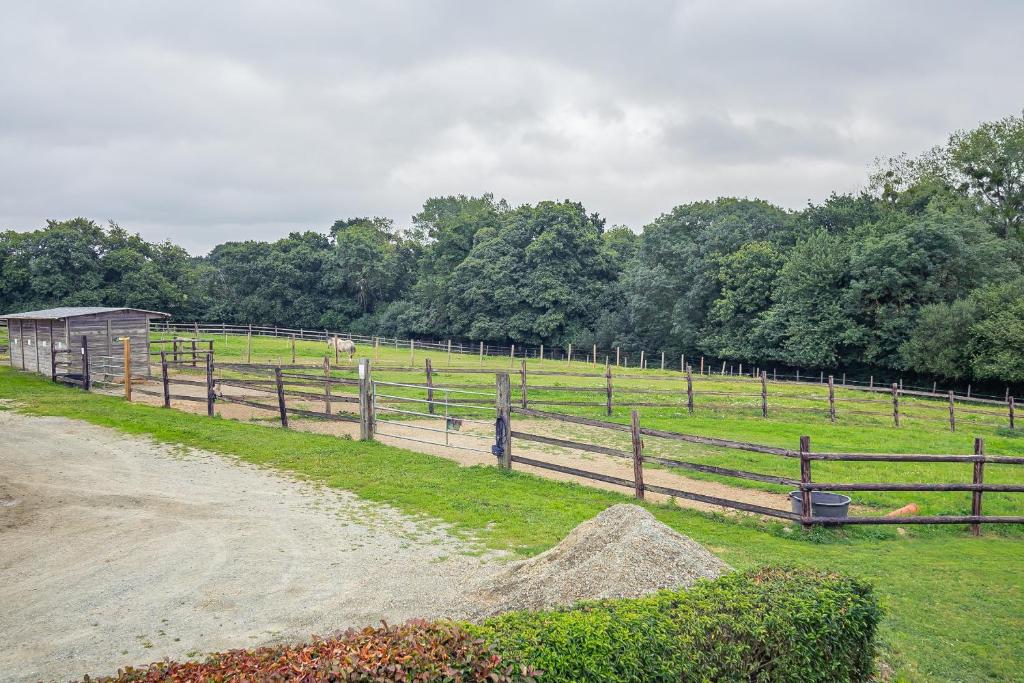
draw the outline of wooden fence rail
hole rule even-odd
[[[410,402],[438,405],[433,393],[455,391],[482,396],[478,398],[444,398],[444,406],[493,404],[497,421],[494,450],[504,468],[518,464],[541,468],[631,489],[638,499],[650,492],[812,525],[863,524],[968,524],[973,534],[980,533],[981,525],[993,523],[1024,524],[1024,515],[983,515],[984,493],[1024,493],[1024,484],[985,483],[985,466],[1024,466],[1024,457],[986,455],[983,439],[976,439],[974,454],[812,453],[808,436],[801,437],[798,449],[794,449],[643,427],[638,410],[632,409],[630,425],[595,418],[547,411],[527,406],[545,403],[534,398],[538,392],[565,390],[558,386],[529,385],[526,364],[519,365],[519,405],[513,405],[512,384],[507,373],[497,373],[493,400],[487,394],[434,384],[431,363],[425,365],[427,380],[424,384],[386,383],[398,388],[427,391],[427,399],[377,393],[367,358],[360,361],[358,379],[331,376],[330,360],[324,362],[323,375],[284,372],[285,366],[247,366],[243,364],[225,364],[238,374],[249,368],[256,377],[214,377],[214,353],[195,354],[204,359],[205,372],[195,379],[170,375],[172,349],[159,351],[161,392],[135,387],[138,394],[160,397],[168,409],[177,401],[206,403],[208,415],[213,416],[216,400],[276,413],[282,427],[288,428],[290,416],[360,423],[361,439],[374,438],[375,404]],[[960,492],[972,494],[970,515],[820,517],[814,513],[815,492]],[[644,464],[667,468],[791,487],[800,495],[802,514],[644,481]],[[812,465],[815,461],[949,463],[971,465],[971,483],[863,482],[814,482]],[[799,479],[644,454],[644,437],[762,454],[799,461]],[[631,460],[633,477],[618,477],[513,454],[515,439]],[[544,419],[630,434],[631,450],[614,448],[607,445],[513,430],[513,415]],[[81,351],[83,372],[79,386],[90,389],[88,344],[83,338]],[[227,386],[263,394],[272,404],[224,393]],[[614,394],[609,367],[600,377],[606,381],[604,402],[596,402],[600,407],[610,405]],[[756,379],[762,414],[766,414],[766,375],[762,371]],[[359,414],[331,413],[331,402],[358,404]],[[326,403],[323,412],[289,404],[289,398]],[[171,393],[174,385],[206,388],[202,396]],[[691,407],[695,400],[692,377],[687,373],[687,390],[679,393]],[[829,377],[827,398],[830,416],[835,414],[834,379]],[[332,393],[332,386],[358,386],[358,396]],[[55,368],[71,362],[58,359],[71,352],[55,350],[50,361]],[[898,416],[899,387],[892,386],[894,410]],[[306,391],[314,387],[323,391]]]
[[[440,341],[416,340],[305,328],[294,328],[264,325],[242,325],[222,323],[173,323],[165,321],[155,321],[150,324],[153,331],[178,334],[209,335],[265,336],[307,341],[325,341],[333,337],[348,339],[376,350],[382,347],[411,349],[410,365],[414,364],[416,350],[446,352],[450,366],[452,352],[464,357],[478,356],[481,362],[485,356],[493,358],[504,357],[510,360],[509,370],[515,369],[515,359],[527,359],[548,362],[570,361],[573,357],[572,345],[564,349],[540,346],[535,348],[528,348],[521,345],[504,346],[482,342],[460,342],[449,339]],[[757,379],[768,370],[750,364],[699,357],[698,376],[708,376]],[[659,370],[686,374],[689,365],[685,354],[679,355],[679,363],[666,363],[666,352],[648,353],[641,349],[632,352],[634,358],[640,359],[633,369],[649,369],[644,359],[660,356]],[[630,352],[617,347],[613,349],[603,349],[593,346],[583,357],[587,363],[597,366],[601,357],[607,358],[609,363],[614,356],[614,367],[627,367]],[[811,371],[780,372],[776,369],[771,372],[773,382],[794,380],[799,383],[825,384],[827,373],[819,370]],[[866,382],[847,378],[845,372],[840,373],[841,386],[852,389],[889,391],[889,384],[876,383],[873,376]],[[946,392],[938,390],[938,382],[933,382],[931,387],[905,387],[901,379],[898,383],[901,392],[907,395],[943,396]],[[994,404],[1003,404],[1011,392],[1007,388],[1005,397],[987,396]],[[965,395],[970,398],[983,398],[975,392],[973,397],[970,384]],[[720,363],[719,370],[711,371],[715,363]]]

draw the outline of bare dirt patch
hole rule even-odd
[[[0,410],[0,673],[2,680],[29,681],[110,673],[119,665],[193,656],[209,651],[301,638],[346,627],[420,616],[460,616],[458,596],[470,579],[493,571],[493,558],[470,556],[477,548],[431,525],[341,491],[317,487],[211,453],[171,447],[68,419],[30,417]]]
[[[493,426],[468,421],[462,422],[458,429],[444,433],[445,421],[441,418],[401,420],[378,424],[377,439],[384,443],[453,460],[464,465],[496,464],[489,451],[494,438]],[[788,511],[790,505],[787,497],[781,494],[688,477],[676,470],[646,466],[644,476],[647,483]],[[632,460],[518,440],[514,440],[513,452],[524,457],[631,480],[633,476]],[[512,427],[518,431],[629,450],[629,434],[546,420],[528,419],[515,416]],[[277,424],[276,398],[268,393],[226,386],[220,390],[227,395],[272,404],[273,412],[227,402],[218,402],[215,409],[218,415],[238,420]],[[293,429],[337,436],[358,437],[359,425],[354,423],[289,417],[289,425]],[[630,492],[619,486],[546,469],[517,464],[514,468],[546,478],[579,483],[592,487],[624,493]],[[650,438],[644,452],[670,457],[672,447]],[[702,510],[723,512],[723,508],[677,497],[679,506]],[[205,415],[206,403],[179,401],[173,404],[174,408]],[[172,393],[205,397],[205,388],[186,385],[173,385]],[[323,411],[323,403],[289,398],[289,405],[301,409]],[[358,405],[349,403],[334,403],[334,411],[358,412]],[[138,394],[140,402],[159,405],[162,399]],[[669,498],[661,494],[647,493],[648,500],[663,502]],[[746,514],[726,510],[726,514]],[[481,420],[488,415],[481,410]]]

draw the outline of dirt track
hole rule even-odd
[[[493,426],[466,422],[457,431],[444,434],[422,428],[443,429],[445,420],[412,419],[389,423],[379,423],[376,436],[379,441],[407,449],[447,458],[465,465],[494,464],[495,460],[489,451],[493,438]],[[680,470],[645,468],[645,482],[653,484],[778,509],[789,510],[789,500],[785,495],[683,476]],[[519,440],[514,440],[513,452],[518,455],[596,473],[632,480],[633,466],[630,460]],[[525,419],[516,416],[513,421],[515,430],[524,432],[616,447],[629,451],[628,435],[547,420]],[[358,437],[360,427],[356,423],[307,419],[291,417],[289,423],[294,430]],[[277,424],[277,410],[266,411],[230,402],[217,402],[215,408],[217,415],[239,420],[259,420],[267,424]],[[547,478],[580,483],[588,486],[629,494],[629,490],[619,486],[540,468],[516,464],[514,468]],[[221,389],[225,394],[265,403],[276,401],[271,394],[226,386]],[[205,402],[178,401],[171,403],[175,409],[202,414],[206,413]],[[720,507],[679,498],[675,501],[682,507],[735,514]],[[173,385],[172,393],[205,397],[205,387]],[[289,399],[289,406],[316,411],[323,410],[323,403]],[[159,406],[163,400],[156,396],[137,394],[135,400]],[[335,402],[334,411],[359,412],[356,404]],[[647,499],[654,501],[666,500],[667,496],[648,492]],[[665,448],[653,438],[646,448]],[[146,388],[156,391],[160,388],[151,381]],[[618,437],[626,440],[621,443],[613,442]]]
[[[210,453],[181,450],[63,418],[35,418],[0,410],[0,681],[30,681],[112,673],[118,665],[192,656],[208,651],[304,637],[352,626],[441,614],[471,580],[489,572],[490,561],[465,555],[470,545],[347,493],[319,488]]]

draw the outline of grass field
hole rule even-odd
[[[902,426],[894,428],[890,394],[875,394],[836,386],[837,423],[831,424],[827,412],[827,386],[786,382],[769,382],[769,419],[760,417],[760,382],[747,378],[712,376],[694,377],[696,411],[691,415],[686,411],[685,377],[678,372],[613,368],[616,401],[667,402],[671,407],[639,407],[643,426],[796,449],[801,435],[809,435],[814,451],[848,452],[972,454],[976,435],[985,439],[987,454],[1024,456],[1024,424],[1012,432],[1004,427],[1005,420],[965,413],[958,421],[957,432],[948,429],[948,404],[945,400],[905,396],[901,397]],[[519,360],[456,354],[417,350],[412,360],[408,348],[364,346],[356,354],[375,360],[374,379],[422,384],[424,359],[430,358],[435,370],[434,384],[468,386],[494,395],[494,376],[489,374],[444,374],[447,367],[512,371],[513,403],[518,402]],[[973,470],[969,463],[814,462],[814,481],[851,482],[970,483]],[[604,401],[604,377],[557,377],[531,373],[545,372],[604,373],[604,367],[586,363],[531,359],[527,361],[530,401]],[[799,478],[799,464],[796,460],[755,453],[646,438],[646,452],[664,457],[693,460],[722,467]],[[964,492],[860,492],[853,494],[857,504],[885,511],[915,501],[923,514],[969,514],[971,495]],[[291,341],[283,338],[252,337],[253,363],[291,363]],[[1024,515],[1024,494],[986,492],[984,499],[985,514]],[[565,424],[566,437],[629,449],[629,435],[607,430],[579,429]],[[537,405],[540,409],[628,423],[631,409],[619,405],[608,418],[603,407]],[[215,337],[216,358],[223,362],[248,358],[245,336]],[[985,474],[987,483],[1024,483],[1024,467],[988,465]],[[297,342],[295,346],[297,363],[321,363],[328,349],[323,342]],[[789,487],[688,472],[689,477],[710,479],[734,485],[783,492]],[[424,399],[425,391],[390,387],[388,393]],[[990,533],[1022,535],[1024,528],[991,526]],[[566,386],[594,386],[595,394],[558,390]],[[682,392],[677,394],[627,394],[629,389]],[[844,414],[843,407],[874,411],[878,415]],[[355,378],[355,369],[334,371],[334,375]],[[979,407],[1002,416],[1001,407],[984,405]],[[395,370],[395,366],[410,367],[410,359],[417,370]],[[744,396],[701,396],[701,392]],[[882,401],[877,404],[859,403],[867,398]],[[702,407],[712,400],[720,407]],[[460,408],[452,406],[451,413],[460,415]],[[980,408],[973,404],[957,408]],[[462,408],[462,415],[475,414]]]
[[[883,631],[884,657],[895,668],[894,681],[1024,681],[1024,591],[1020,571],[1024,557],[1024,541],[988,531],[980,538],[967,537],[961,529],[915,530],[905,537],[887,529],[804,532],[789,525],[730,519],[669,506],[648,506],[662,521],[700,541],[737,568],[772,561],[844,570],[873,580],[888,611]],[[410,514],[426,516],[449,524],[455,532],[477,539],[482,546],[528,555],[550,547],[574,526],[611,504],[633,500],[625,496],[489,467],[462,468],[447,460],[374,443],[365,443],[153,408],[58,386],[39,378],[0,367],[0,395],[27,413],[66,416],[173,443],[208,449],[286,471],[393,506]],[[903,430],[892,430],[884,449],[922,446],[898,436]],[[769,430],[765,437],[788,438]],[[735,418],[737,429],[746,420]],[[826,423],[816,429],[835,429]]]

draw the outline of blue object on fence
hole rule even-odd
[[[497,416],[495,423],[495,436],[496,442],[491,448],[492,455],[500,459],[504,454],[503,444],[507,430],[507,426],[504,419],[500,416]]]

